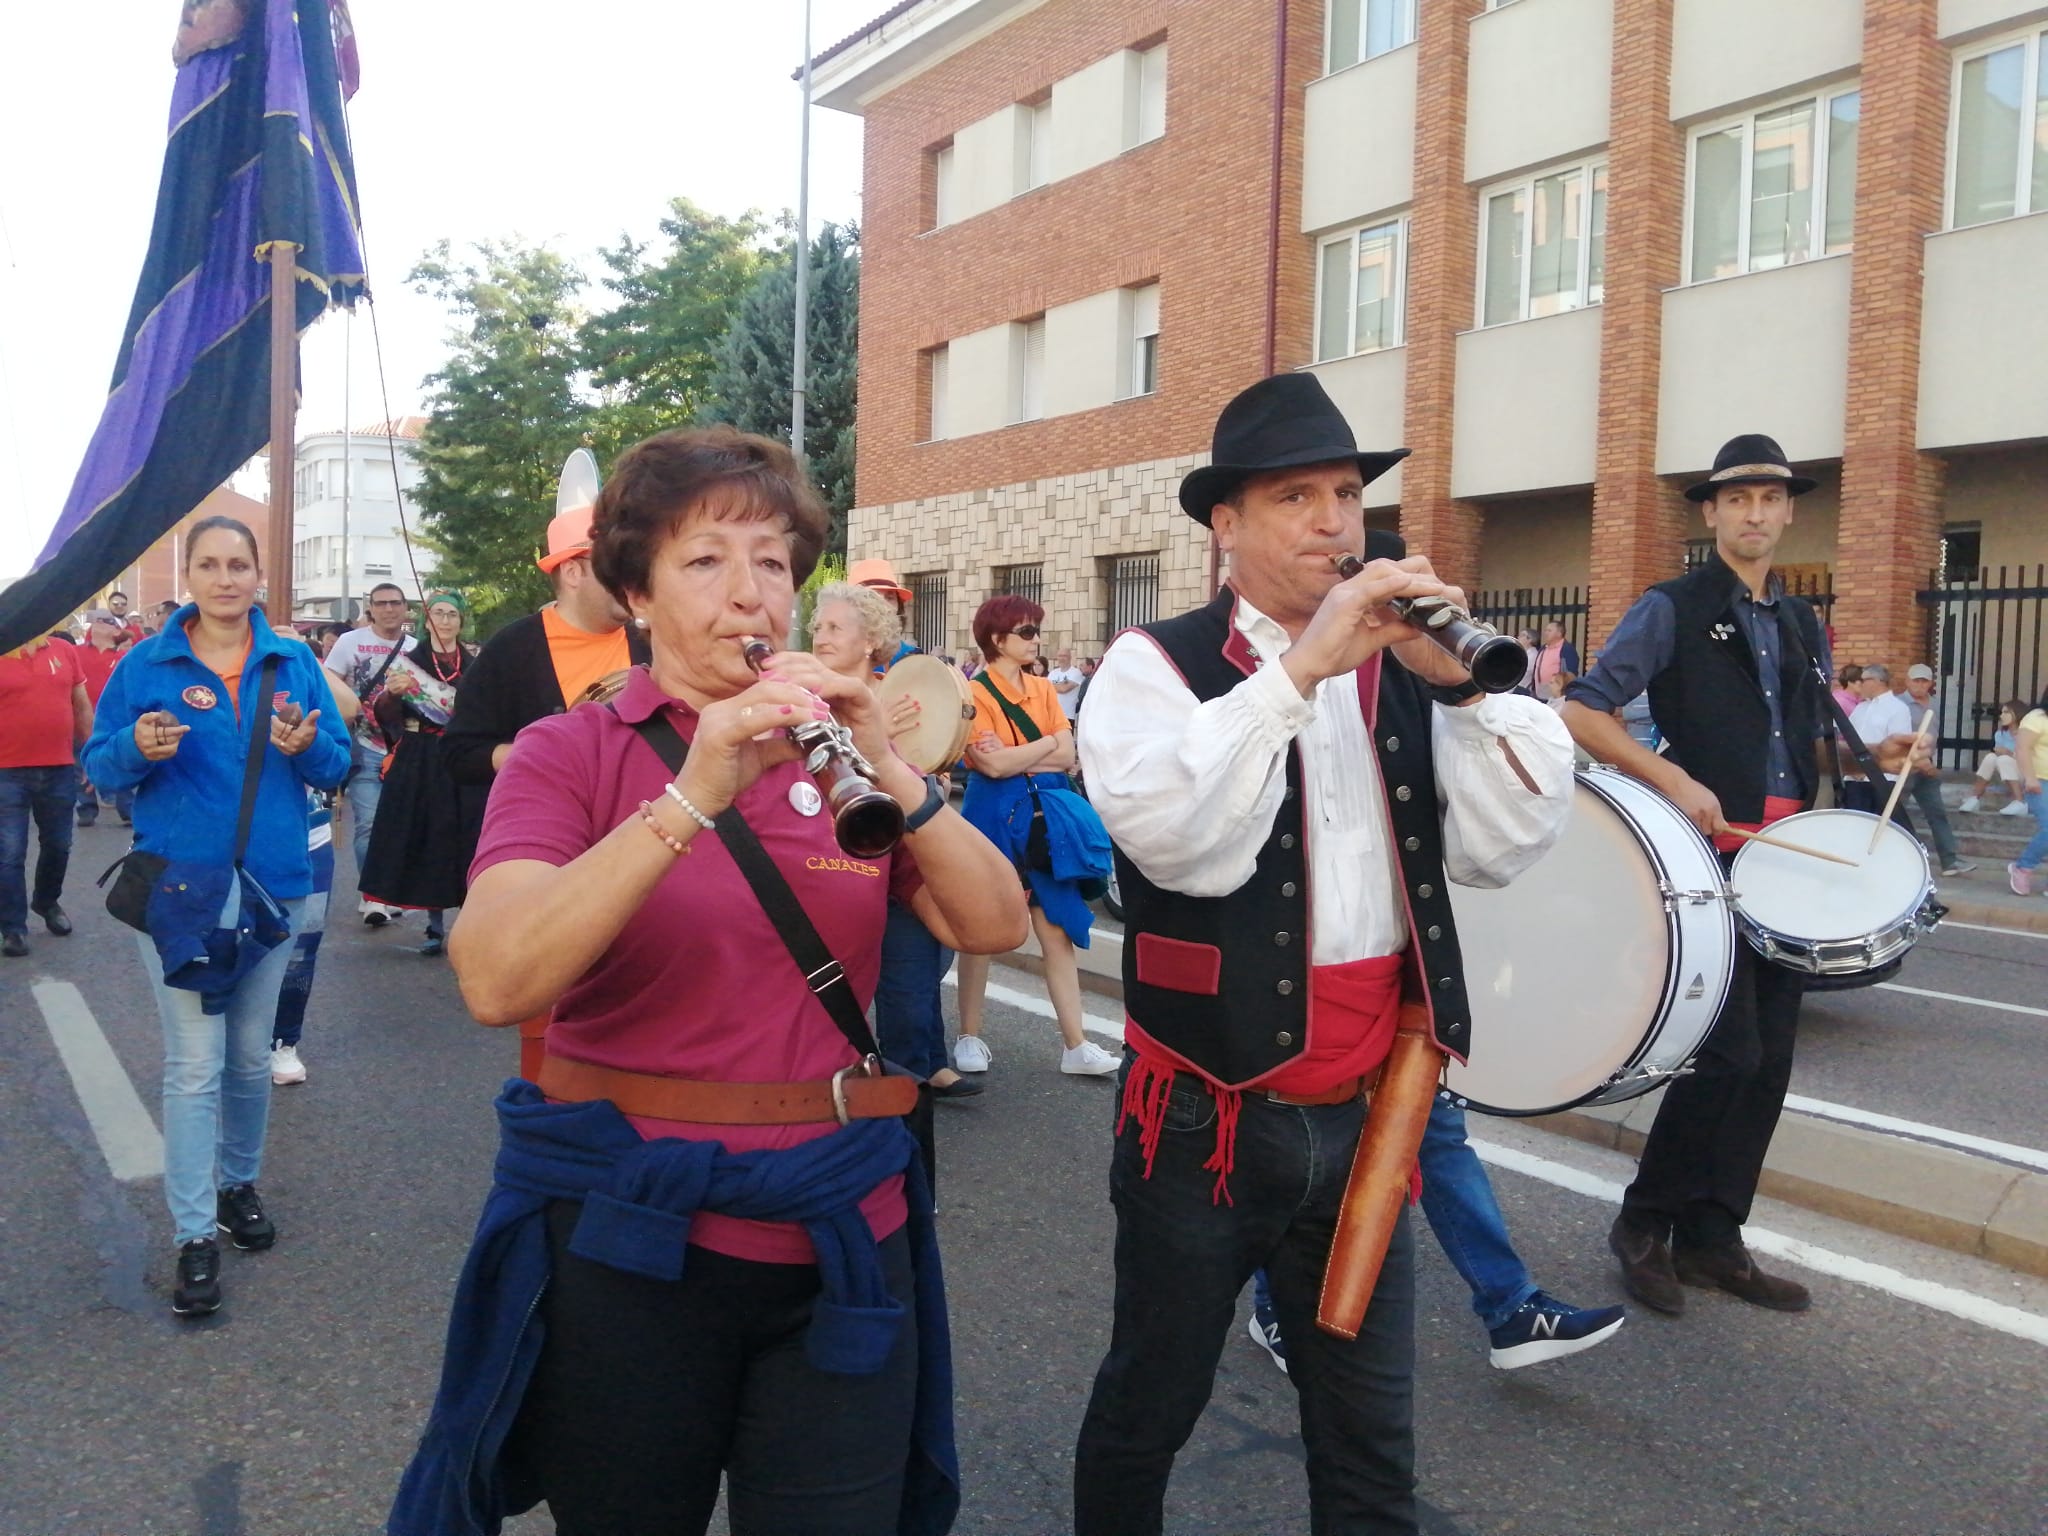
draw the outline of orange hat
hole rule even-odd
[[[849,583],[868,587],[891,594],[906,604],[912,600],[912,593],[901,584],[891,564],[885,559],[865,559],[851,563],[847,578]]]
[[[537,566],[543,573],[551,573],[570,558],[590,552],[594,507],[587,505],[558,514],[548,525],[547,553],[537,558]]]

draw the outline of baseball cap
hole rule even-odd
[[[901,584],[890,562],[885,559],[871,558],[853,562],[849,568],[846,580],[853,585],[868,586],[891,594],[904,602],[912,601],[912,592]]]
[[[94,608],[84,615],[86,623],[101,622],[112,624],[118,624],[122,622],[107,608]]]
[[[1906,675],[1909,680],[1917,680],[1932,681],[1936,678],[1931,668],[1924,664],[1915,664],[1909,668]]]
[[[535,561],[542,572],[551,573],[570,558],[590,552],[591,544],[591,529],[594,516],[594,507],[586,505],[561,513],[551,520],[547,534],[547,551]]]

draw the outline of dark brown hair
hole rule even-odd
[[[206,532],[223,529],[233,532],[246,544],[252,562],[260,567],[260,555],[253,532],[247,525],[232,517],[224,515],[214,515],[201,520],[190,527],[185,534],[185,564],[188,570],[193,549],[199,537]]]
[[[986,660],[992,661],[999,655],[999,639],[1022,623],[1040,624],[1043,619],[1043,609],[1037,604],[1014,594],[1002,594],[989,599],[981,605],[973,620],[972,633]]]
[[[786,444],[719,425],[662,432],[630,447],[618,458],[596,501],[591,532],[593,570],[600,582],[623,603],[630,594],[646,595],[656,555],[692,514],[701,510],[716,518],[745,521],[778,520],[789,539],[793,579],[798,586],[813,572],[830,530],[827,510]]]

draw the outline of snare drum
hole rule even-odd
[[[1920,843],[1901,826],[1861,811],[1829,809],[1805,812],[1771,823],[1771,836],[1855,861],[1855,870],[1762,842],[1747,842],[1734,858],[1729,878],[1744,938],[1765,958],[1784,967],[1823,977],[1851,976],[1885,966],[1898,959],[1937,924],[1943,909],[1934,901],[1935,884],[1929,860]],[[1869,851],[1873,827],[1882,828],[1876,851]]]
[[[956,668],[929,655],[914,654],[894,663],[875,690],[886,720],[898,698],[913,697],[921,707],[916,723],[892,741],[900,755],[922,773],[943,773],[959,760],[968,742],[975,711],[967,680]]]
[[[1512,884],[1496,891],[1450,886],[1473,1017],[1469,1067],[1450,1063],[1445,1082],[1452,1093],[1484,1113],[1523,1116],[1631,1099],[1659,1087],[1691,1060],[1718,1018],[1730,984],[1735,952],[1734,922],[1718,855],[1691,822],[1655,790],[1616,770],[1597,768],[1580,772],[1569,820],[1557,844]]]

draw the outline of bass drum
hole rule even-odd
[[[1450,1093],[1482,1113],[1522,1117],[1632,1099],[1659,1087],[1693,1058],[1721,1011],[1730,983],[1737,939],[1723,871],[1711,844],[1669,801],[1639,781],[1613,769],[1581,771],[1569,820],[1557,844],[1511,885],[1497,890],[1450,886],[1473,1016],[1470,1065],[1449,1064],[1445,1081]]]

